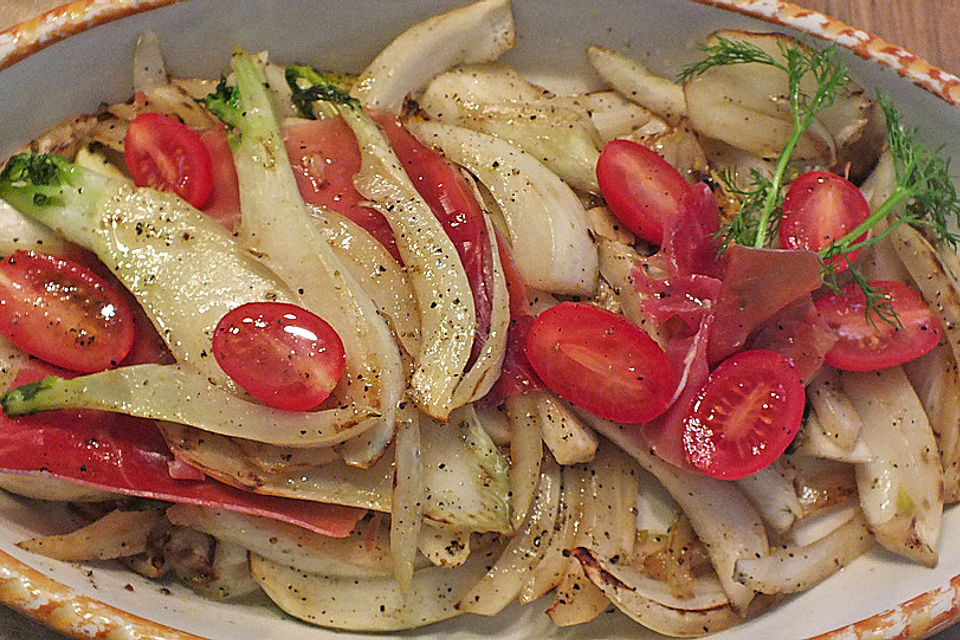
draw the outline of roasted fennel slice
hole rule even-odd
[[[357,138],[361,154],[361,169],[354,179],[356,189],[388,220],[418,302],[421,324],[421,342],[410,383],[410,396],[419,408],[434,419],[446,421],[451,411],[466,402],[471,396],[456,396],[456,390],[464,375],[477,328],[475,307],[467,274],[454,244],[410,180],[382,130],[360,107],[360,103],[318,74],[309,74],[293,79],[297,82],[312,82],[313,86],[300,88],[308,92],[323,91],[322,98],[337,109]]]
[[[332,402],[376,407],[382,416],[375,428],[378,437],[367,440],[352,457],[358,466],[368,466],[378,459],[390,442],[393,433],[395,412],[403,390],[404,374],[399,350],[385,321],[379,314],[377,306],[328,243],[301,197],[285,149],[270,93],[266,87],[264,77],[251,55],[240,49],[234,51],[231,61],[237,84],[235,91],[223,85],[205,103],[239,133],[239,141],[234,150],[243,213],[237,235],[240,244],[255,254],[293,290],[297,291],[302,305],[328,322],[337,332],[344,344],[347,370],[332,397]]]
[[[215,385],[234,390],[234,385],[211,356],[212,333],[225,313],[247,302],[268,301],[298,303],[297,297],[277,278],[245,251],[218,222],[198,211],[177,196],[147,188],[139,188],[77,166],[53,155],[19,154],[10,160],[0,177],[0,197],[21,212],[93,252],[137,298],[180,365],[193,368]]]
[[[444,425],[420,416],[421,441],[430,444],[422,449],[423,515],[431,525],[449,530],[507,533],[511,531],[509,502],[510,492],[507,462],[477,422],[468,420],[459,411],[452,416],[450,424]],[[163,426],[164,435],[175,455],[220,481],[257,493],[365,508],[386,513],[391,513],[395,471],[392,448],[371,468],[363,470],[351,467],[338,460],[276,473],[266,472],[245,458],[236,440],[170,423]]]
[[[373,425],[365,419],[377,416],[374,410],[345,406],[317,412],[295,412],[272,408],[241,399],[212,385],[203,377],[176,365],[145,364],[108,370],[70,379],[51,376],[6,392],[0,400],[5,413],[11,417],[59,409],[90,409],[110,411],[192,426],[213,433],[284,446],[313,447],[337,443],[358,434],[357,425]]]

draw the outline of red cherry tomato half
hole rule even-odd
[[[656,153],[643,145],[628,140],[616,139],[607,143],[601,152],[596,169],[599,185],[603,196],[612,212],[637,236],[657,244],[662,244],[664,221],[678,214],[681,203],[692,188],[678,171]]]
[[[818,251],[825,248],[855,228],[870,216],[870,207],[860,190],[848,180],[838,175],[823,171],[812,171],[803,174],[792,183],[784,199],[782,218],[779,229],[780,244],[784,248]],[[846,259],[840,255],[830,257],[829,262],[841,270],[847,268],[847,259],[852,261],[858,256],[859,250],[846,254]]]
[[[226,314],[217,325],[213,338],[214,356],[221,367],[240,387],[272,407],[290,410],[306,410],[316,407],[330,395],[345,370],[345,356],[342,341],[334,329],[320,317],[298,306],[284,303],[259,302],[241,305]]]
[[[683,421],[683,446],[688,461],[704,473],[720,479],[735,480],[759,471],[775,461],[793,440],[801,424],[805,402],[805,388],[799,371],[788,358],[768,349],[738,352],[723,362],[710,374],[700,392],[692,398]]]
[[[129,307],[120,294],[90,270],[76,263],[42,253],[17,251],[0,264],[0,332],[26,352],[48,363],[77,372],[90,373],[116,366],[130,352],[135,333],[133,316]]]
[[[676,376],[663,350],[644,331],[621,316],[586,303],[564,302],[540,314],[530,328],[524,350],[529,362],[546,386],[575,405],[604,418],[619,422],[633,423],[649,421],[665,411],[677,385]]]
[[[817,300],[815,305],[829,326],[838,334],[839,340],[825,356],[826,363],[838,369],[853,371],[873,371],[899,365],[917,358],[930,351],[940,341],[941,329],[940,322],[918,292],[902,283],[894,281],[871,281],[869,285],[883,295],[884,302],[891,307],[899,319],[899,324],[892,324],[874,315],[868,318],[866,312],[866,299],[862,290],[854,284],[846,287],[839,293],[831,293]]]
[[[196,208],[204,207],[211,194],[213,186],[212,164],[209,152],[197,134],[178,121],[157,113],[143,113],[135,118],[130,125],[124,144],[125,161],[135,184],[175,193]]]

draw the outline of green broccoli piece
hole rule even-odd
[[[225,75],[221,77],[214,91],[206,96],[201,102],[208,110],[228,126],[235,129],[239,128],[243,118],[238,87],[227,84]]]
[[[346,78],[341,76],[324,75],[308,65],[289,65],[285,72],[285,78],[292,91],[292,102],[302,116],[311,119],[317,119],[315,108],[320,107],[325,117],[337,116],[337,112],[333,104],[346,105],[356,109],[360,108],[360,102],[349,95],[346,85]]]
[[[60,156],[48,154],[22,153],[11,157],[0,174],[0,198],[19,211],[60,232],[81,244],[90,240],[96,233],[83,218],[74,212],[91,210],[91,203],[98,201],[109,189],[110,179],[100,174],[73,164]]]

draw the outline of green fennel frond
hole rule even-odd
[[[762,193],[762,199],[754,196],[747,207],[742,207],[739,215],[753,217],[753,221],[735,221],[728,227],[734,231],[751,230],[750,236],[725,239],[720,243],[726,246],[732,241],[756,247],[768,246],[776,230],[785,179],[791,166],[793,154],[801,137],[813,124],[818,115],[833,104],[836,97],[849,83],[847,69],[840,59],[840,51],[834,46],[822,50],[794,40],[782,39],[778,41],[782,61],[752,43],[720,37],[714,44],[702,46],[705,58],[683,69],[679,77],[681,81],[689,81],[715,67],[753,63],[771,66],[785,72],[788,82],[788,101],[790,106],[793,132],[781,151],[772,175]],[[811,77],[816,88],[811,94],[803,89],[804,80]]]
[[[836,271],[829,266],[835,256],[844,256],[882,240],[901,224],[923,227],[940,239],[956,247],[960,238],[952,229],[960,228],[960,201],[950,175],[948,160],[937,153],[930,153],[915,129],[904,129],[896,106],[885,96],[878,93],[878,100],[886,118],[889,148],[895,171],[896,187],[883,203],[875,209],[865,221],[819,252],[825,266],[825,280],[829,286],[836,281]],[[891,324],[900,323],[892,308],[882,302],[883,296],[875,292],[857,269],[850,265],[850,274],[867,298],[867,314],[870,319],[872,311],[881,319]],[[883,230],[860,240],[862,236],[882,222],[886,225]]]
[[[929,229],[940,239],[956,246],[960,240],[960,235],[950,229],[960,227],[960,201],[949,172],[949,161],[936,153],[931,153],[920,140],[916,129],[907,130],[901,124],[899,112],[888,98],[880,94],[878,99],[886,117],[889,147],[896,178],[896,186],[884,202],[874,210],[866,220],[822,251],[835,255],[848,252],[877,242],[902,223]],[[857,240],[885,219],[889,226],[881,233],[861,241]]]
[[[718,178],[724,189],[728,194],[736,198],[739,203],[738,213],[723,225],[717,234],[719,254],[723,254],[731,243],[741,244],[747,246],[752,245],[757,233],[757,218],[754,214],[761,209],[772,186],[769,178],[756,168],[750,170],[750,183],[746,186],[741,186],[738,174],[733,168],[727,168],[719,173]]]

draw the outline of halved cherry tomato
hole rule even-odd
[[[228,312],[217,325],[213,338],[214,356],[221,367],[240,387],[272,407],[290,410],[307,410],[317,406],[330,395],[345,370],[344,346],[336,331],[323,319],[298,306],[284,303],[259,302],[245,304]]]
[[[782,218],[779,229],[780,244],[784,248],[818,251],[827,247],[866,220],[870,214],[870,207],[860,190],[847,179],[836,174],[823,171],[812,171],[803,174],[792,183],[784,199]],[[846,257],[839,255],[830,258],[828,262],[840,270],[847,269],[847,259],[853,262],[860,250],[847,253]]]
[[[607,143],[601,152],[596,169],[599,185],[603,196],[612,212],[636,235],[653,243],[662,244],[664,220],[677,215],[683,200],[691,190],[691,186],[678,171],[656,153],[643,145],[628,140],[616,139]]]
[[[894,281],[871,281],[869,285],[883,295],[884,302],[892,308],[900,321],[896,326],[875,316],[867,317],[865,293],[855,285],[846,286],[840,293],[831,293],[817,300],[815,304],[827,323],[840,338],[825,356],[826,363],[838,369],[854,371],[873,371],[899,365],[917,358],[930,351],[940,341],[941,329],[940,322],[918,292],[902,283]]]
[[[130,351],[135,335],[133,316],[122,296],[92,271],[76,263],[38,252],[17,251],[0,264],[0,331],[24,351],[46,362],[74,371],[84,373],[100,371],[117,365]]]
[[[665,411],[677,385],[677,378],[664,352],[645,331],[621,316],[586,303],[564,302],[541,313],[530,328],[525,347],[528,360],[547,387],[574,404],[601,417],[620,422],[634,423],[649,421]]]
[[[683,443],[686,457],[699,471],[720,479],[735,480],[759,471],[776,460],[793,440],[801,424],[805,402],[805,388],[799,371],[788,358],[767,349],[738,352],[720,364],[709,376],[698,394],[691,399],[683,422]]]
[[[210,196],[213,184],[210,154],[197,134],[178,121],[157,113],[145,113],[136,117],[130,125],[124,144],[124,153],[127,166],[136,186],[146,186],[175,193],[195,207],[202,208]]]
[[[362,227],[375,238],[399,261],[399,256],[391,228],[383,215],[374,209],[363,205],[364,199],[354,187],[353,178],[360,169],[361,157],[356,139],[350,128],[341,117],[306,122],[283,129],[284,141],[302,198],[309,204],[324,206],[345,216]]]

